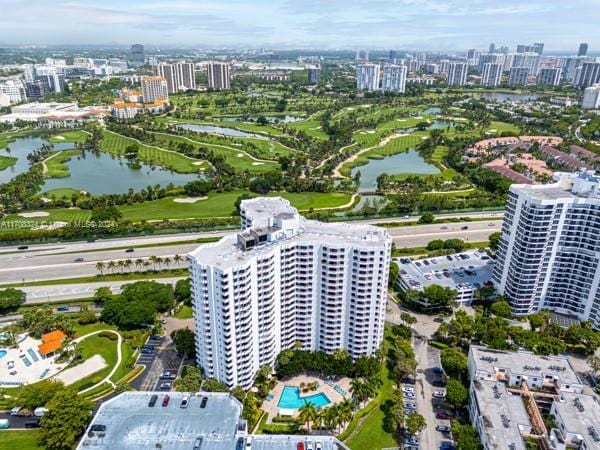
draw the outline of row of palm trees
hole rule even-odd
[[[344,426],[353,419],[355,411],[361,408],[366,401],[376,396],[379,389],[382,385],[381,379],[377,377],[366,379],[355,378],[351,381],[350,390],[352,393],[352,398],[330,407],[317,410],[312,403],[307,403],[299,409],[298,420],[307,427],[309,433],[311,429],[311,426],[318,429],[323,428],[329,430],[334,430],[337,432],[339,428]]]
[[[96,263],[96,268],[100,275],[104,275],[109,271],[111,274],[138,271],[145,271],[152,270],[156,271],[162,268],[169,268],[173,263],[179,266],[186,259],[178,254],[177,254],[172,257],[149,256],[148,258],[126,259],[114,261],[100,261]]]

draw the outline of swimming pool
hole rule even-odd
[[[7,353],[8,352],[4,350],[0,350],[0,359],[4,357]]]
[[[292,386],[285,386],[278,403],[278,407],[288,409],[299,409],[307,403],[310,403],[317,408],[325,406],[331,403],[328,397],[324,393],[320,393],[302,397],[300,395],[300,388]]]

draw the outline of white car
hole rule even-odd
[[[309,440],[307,442],[306,450],[314,450],[314,448],[313,441]]]
[[[414,388],[406,386],[404,386],[403,385],[402,390],[404,393],[411,392],[409,393],[414,393]]]
[[[415,398],[415,394],[412,392],[405,392],[404,395],[405,398],[413,399]]]
[[[433,397],[436,398],[440,398],[442,399],[446,397],[446,393],[443,391],[434,391],[432,394]]]
[[[315,450],[321,450],[323,449],[322,444],[320,441],[317,441],[315,444]]]

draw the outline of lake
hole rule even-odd
[[[427,163],[414,149],[408,151],[385,157],[382,159],[372,159],[365,165],[353,168],[350,175],[354,176],[359,170],[361,174],[359,192],[371,192],[377,190],[377,177],[383,173],[390,175],[403,174],[436,174],[440,173],[439,169],[435,166]]]
[[[268,139],[268,137],[257,134],[250,133],[231,128],[222,127],[210,125],[188,124],[178,124],[177,127],[186,130],[195,132],[199,132],[211,134],[216,134],[231,137],[244,137],[264,139]]]
[[[160,167],[152,167],[146,164],[140,163],[138,169],[131,166],[127,160],[102,152],[86,152],[80,156],[74,156],[67,164],[70,170],[70,177],[47,179],[42,187],[42,191],[46,191],[61,188],[70,188],[91,193],[96,195],[126,193],[130,188],[136,191],[158,184],[164,187],[171,183],[175,185],[182,185],[199,178],[197,174],[179,174]]]
[[[420,112],[420,116],[421,115],[440,114],[442,110],[438,107],[430,107]]]
[[[40,148],[45,144],[49,143],[40,137],[21,137],[15,139],[15,141],[8,144],[7,148],[0,149],[0,155],[5,156],[10,156],[18,158],[15,164],[10,167],[0,171],[0,183],[6,183],[16,176],[29,170],[29,162],[26,156],[35,150]],[[74,148],[74,143],[55,143],[52,147],[56,150],[62,150]],[[10,148],[10,153],[6,150]]]
[[[512,102],[524,102],[538,99],[540,95],[532,94],[521,94],[503,93],[499,93],[493,92],[495,93],[487,93],[481,94],[481,97],[488,100],[494,100],[500,102],[508,100]]]

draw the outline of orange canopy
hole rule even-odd
[[[47,333],[41,336],[43,343],[38,346],[39,352],[44,356],[57,350],[62,346],[62,341],[67,337],[65,333],[61,330],[57,329],[49,333]]]

